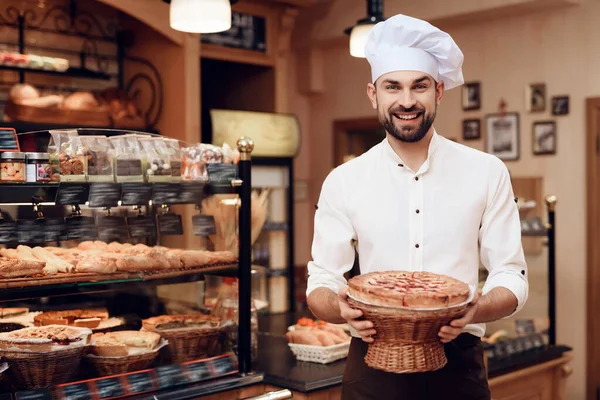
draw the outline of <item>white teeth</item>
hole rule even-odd
[[[413,114],[415,115],[395,115],[397,118],[405,120],[410,120],[415,118],[419,115],[417,114]]]

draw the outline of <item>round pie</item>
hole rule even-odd
[[[348,294],[355,299],[374,305],[394,307],[430,308],[453,306],[468,300],[470,293],[470,287],[465,283],[449,276],[427,272],[389,271],[383,272],[373,272],[356,276],[348,281]]]

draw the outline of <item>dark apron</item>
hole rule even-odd
[[[453,400],[489,400],[490,396],[484,363],[483,350],[480,338],[467,333],[463,333],[453,341],[444,345],[448,364],[440,370],[422,373],[402,374],[390,373],[374,369],[366,365],[364,358],[367,352],[368,344],[357,338],[352,338],[342,385],[342,400]]]

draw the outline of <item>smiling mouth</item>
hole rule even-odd
[[[393,114],[394,117],[401,120],[408,121],[413,120],[419,117],[423,113],[419,112],[418,113],[406,114]]]

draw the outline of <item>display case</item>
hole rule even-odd
[[[251,140],[243,137],[237,142],[239,154],[230,160],[224,155],[212,162],[205,160],[199,168],[207,170],[202,179],[184,180],[185,159],[181,157],[182,173],[169,182],[152,182],[145,178],[140,182],[121,181],[118,176],[138,176],[131,169],[158,172],[151,165],[151,160],[131,152],[121,160],[113,147],[104,154],[114,169],[110,182],[90,182],[89,178],[100,159],[85,146],[78,152],[72,138],[68,146],[58,145],[59,154],[52,153],[52,144],[38,151],[51,153],[47,172],[52,175],[52,161],[59,161],[58,182],[0,182],[0,331],[0,392],[3,398],[60,398],[103,399],[135,396],[139,398],[195,398],[208,394],[241,388],[261,382],[262,376],[252,372],[251,277]],[[206,199],[224,195],[235,200],[235,214],[230,223],[235,227],[234,245],[226,249],[165,246],[163,240],[167,236],[175,237],[169,243],[182,243],[182,234],[208,238],[223,226],[201,208],[191,221],[192,234],[182,229],[189,224],[170,208],[199,205]],[[212,275],[233,277],[236,292],[218,293],[218,303],[212,308],[181,309],[171,308],[157,295],[161,287],[201,281]],[[45,132],[50,134],[67,133],[83,139],[87,130]],[[84,179],[75,182],[59,178],[83,171]],[[147,135],[143,132],[112,131],[112,135]],[[103,133],[94,129],[95,136]]]

